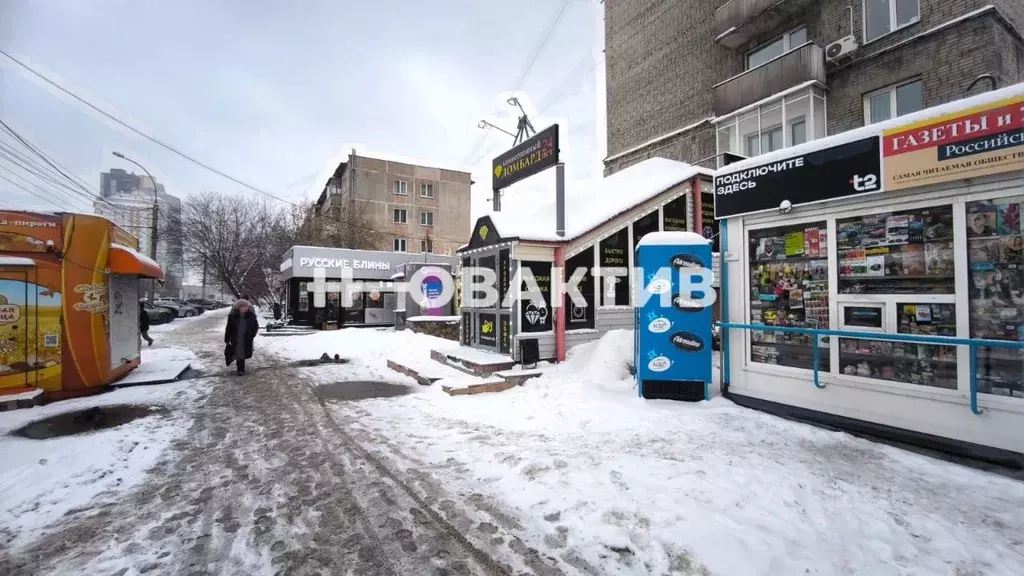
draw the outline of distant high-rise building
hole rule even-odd
[[[109,187],[104,190],[104,197],[93,202],[95,214],[105,217],[139,238],[139,252],[152,257],[152,241],[154,194],[155,186],[159,217],[155,260],[164,268],[167,279],[165,286],[167,294],[177,296],[184,277],[183,253],[180,234],[173,230],[173,226],[180,225],[180,219],[172,216],[180,214],[181,202],[179,198],[164,191],[164,185],[158,182],[154,183],[148,176],[140,176],[117,169],[111,169],[109,173],[101,173],[101,181]]]
[[[133,192],[141,187],[140,176],[127,172],[122,169],[114,168],[107,172],[101,172],[101,181],[100,188],[102,196],[106,198],[116,194]]]

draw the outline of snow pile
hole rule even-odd
[[[148,387],[124,388],[100,395],[58,402],[41,407],[0,413],[0,485],[13,488],[0,491],[0,516],[4,517],[0,538],[14,548],[37,537],[40,531],[60,520],[66,514],[89,503],[95,497],[114,499],[140,482],[169,445],[187,430],[189,407],[206,392],[205,385],[190,382]],[[116,404],[137,404],[166,407],[169,411],[164,414],[154,414],[116,427],[83,434],[38,440],[11,435],[12,431],[33,421],[62,413]],[[153,357],[150,351],[144,351],[143,362]]]
[[[721,398],[694,404],[639,399],[625,366],[632,354],[632,333],[620,331],[571,350],[569,360],[519,388],[496,394],[450,397],[432,386],[406,396],[331,405],[367,443],[387,437],[397,468],[426,467],[454,492],[477,495],[512,515],[525,542],[558,561],[565,572],[577,571],[566,559],[574,556],[596,573],[718,574],[977,573],[1019,576],[1024,568],[1024,516],[1024,483],[833,432],[747,410]],[[364,331],[357,340],[371,363],[384,355],[375,348],[424,347],[428,342],[387,331],[370,336]]]
[[[714,176],[714,171],[680,162],[658,157],[646,160],[607,177],[581,182],[576,190],[566,190],[566,228],[564,238],[555,234],[555,200],[553,192],[547,202],[488,214],[501,237],[540,241],[568,241],[596,227],[614,217],[700,174]]]

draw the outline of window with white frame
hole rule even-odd
[[[920,80],[907,83],[891,86],[864,96],[865,125],[871,124],[918,111],[924,108],[923,86]]]
[[[393,251],[398,252],[407,252],[407,240],[404,238],[394,238],[393,243]]]
[[[817,87],[812,87],[777,99],[718,122],[717,153],[727,153],[750,157],[803,143],[826,135],[825,118],[826,101],[823,90]]]
[[[891,33],[903,27],[916,23],[919,19],[919,0],[863,0],[863,10],[864,42],[867,43]]]
[[[434,226],[434,216],[433,212],[425,211],[420,211],[420,222],[421,226]]]
[[[399,195],[408,195],[407,188],[407,182],[402,180],[395,180],[393,184],[393,188],[394,194]]]
[[[432,240],[428,239],[424,240],[421,240],[421,252],[426,253],[433,253]]]
[[[420,196],[424,198],[434,198],[434,187],[432,183],[422,183],[420,190]]]
[[[394,223],[398,223],[403,224],[407,223],[407,209],[399,209],[397,208],[393,210],[393,219]]]
[[[807,42],[807,30],[804,26],[786,33],[779,37],[747,53],[746,60],[746,69],[748,70],[757,67],[802,45]]]

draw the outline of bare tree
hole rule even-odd
[[[181,238],[169,238],[170,242],[180,240],[186,264],[194,269],[206,265],[215,282],[237,297],[247,293],[257,300],[269,296],[264,268],[277,265],[282,253],[269,245],[284,225],[282,212],[273,208],[267,201],[252,197],[215,193],[205,193],[191,196],[183,202],[180,212],[173,216],[179,220],[168,225],[168,234],[178,234]]]
[[[376,248],[377,233],[372,226],[372,219],[364,202],[335,202],[329,210],[321,210],[313,203],[302,203],[286,209],[257,197],[218,193],[205,193],[190,196],[182,203],[181,210],[171,215],[165,233],[169,243],[180,242],[186,266],[192,269],[200,269],[205,265],[214,282],[236,297],[247,294],[255,299],[271,302],[283,299],[283,285],[277,278],[283,254],[292,246],[301,245],[364,249]]]

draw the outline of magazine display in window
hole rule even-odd
[[[1024,195],[1010,198],[968,203],[966,209],[969,276],[970,337],[975,338],[1016,341],[1024,341],[1024,231],[1020,216],[1024,209]],[[985,393],[1024,398],[1024,351],[992,348],[978,348],[978,391]]]
[[[875,214],[847,219],[837,220],[837,246],[839,266],[839,292],[845,294],[951,294],[955,292],[952,206],[938,207],[890,213]]]
[[[957,389],[957,351],[955,346],[928,345],[898,342],[844,338],[839,341],[840,368],[844,374],[870,378],[952,389]],[[897,308],[897,334],[956,337],[955,304],[924,304],[898,303]]]
[[[823,223],[810,224],[754,231],[750,233],[751,276],[751,323],[806,328],[827,328],[829,324],[827,245],[827,226]],[[813,336],[801,334],[751,331],[751,361],[801,368],[813,369]],[[819,370],[829,370],[828,343],[820,344]]]

